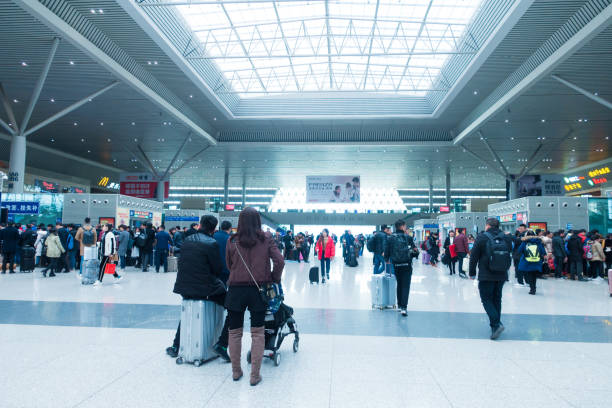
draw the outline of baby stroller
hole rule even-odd
[[[274,362],[275,366],[279,366],[281,361],[281,353],[278,351],[281,346],[284,339],[288,336],[294,334],[293,351],[297,352],[299,348],[299,333],[297,330],[297,324],[293,316],[293,308],[283,303],[281,296],[281,301],[277,311],[273,313],[269,310],[266,315],[265,326],[265,347],[264,356],[270,359]],[[247,362],[251,364],[251,352],[247,352]],[[284,330],[287,325],[289,332]]]

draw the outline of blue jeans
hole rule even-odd
[[[320,260],[321,266],[321,272],[320,270],[322,280],[325,280],[327,276],[328,277],[329,277],[330,267],[330,258],[323,258]]]
[[[373,273],[376,274],[380,274],[385,272],[386,266],[385,261],[382,255],[383,254],[376,254],[375,252],[374,257],[374,268]]]
[[[68,251],[68,256],[69,266],[70,270],[75,269],[76,263],[76,251],[74,250],[70,250],[72,251]]]
[[[119,257],[120,265],[120,269],[125,269],[126,265],[126,257],[127,256],[123,255]]]
[[[155,252],[155,266],[156,272],[159,272],[160,267],[163,263],[164,271],[165,272],[167,272],[168,266],[167,260],[168,254],[168,250],[166,249],[156,249]]]

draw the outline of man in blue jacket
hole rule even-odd
[[[217,241],[223,266],[222,274],[219,278],[226,284],[230,273],[227,267],[226,258],[226,247],[230,234],[232,226],[231,222],[226,220],[221,223],[220,230],[214,233],[213,238]]]
[[[536,284],[537,274],[541,273],[544,256],[546,255],[546,250],[540,237],[536,236],[535,232],[529,229],[526,234],[522,239],[522,242],[517,252],[520,256],[520,259],[518,267],[520,271],[526,274],[527,283],[530,285],[530,295],[536,295]]]

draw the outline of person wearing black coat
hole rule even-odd
[[[2,243],[2,252],[3,256],[2,267],[2,274],[6,274],[6,264],[9,263],[9,273],[14,273],[14,259],[17,249],[18,244],[20,239],[20,235],[18,230],[13,223],[3,228],[0,232],[0,240]]]
[[[20,241],[20,245],[22,248],[30,246],[30,247],[34,247],[37,238],[37,234],[32,229],[32,225],[28,223],[26,230],[21,234]]]
[[[155,241],[155,231],[151,223],[148,223],[144,232],[145,236],[145,242],[143,248],[141,249],[143,253],[142,260],[142,272],[148,272],[148,268],[151,263],[153,259],[153,245]]]
[[[440,249],[438,245],[438,234],[436,233],[432,233],[428,238],[427,252],[429,253],[430,257],[430,264],[435,267],[439,259],[439,257]]]
[[[482,304],[489,318],[492,333],[490,339],[496,340],[504,329],[501,319],[502,294],[503,286],[508,277],[508,271],[495,271],[490,269],[489,261],[488,244],[491,239],[500,238],[504,240],[506,244],[508,253],[508,268],[513,247],[512,239],[509,235],[503,234],[499,228],[499,220],[495,218],[489,218],[486,222],[485,232],[478,235],[470,254],[469,276],[474,279],[476,275],[476,269],[478,265],[479,292]]]
[[[567,259],[567,254],[565,249],[565,245],[563,237],[563,231],[560,230],[554,233],[552,240],[552,253],[554,258],[555,274],[555,278],[562,278],[564,263]]]
[[[456,274],[456,270],[457,256],[453,257],[449,247],[454,244],[455,240],[455,231],[449,231],[448,235],[445,240],[443,247],[445,250],[445,256],[447,257],[449,264],[448,264],[450,275]]]
[[[222,280],[223,276],[223,265],[218,244],[213,235],[218,222],[215,216],[206,215],[201,218],[200,228],[197,232],[186,237],[183,242],[179,259],[177,276],[173,292],[182,296],[184,300],[208,300],[224,306],[227,290],[225,284]],[[214,346],[215,352],[228,362],[231,361],[227,352],[228,344],[228,335],[229,325],[227,318],[218,341]],[[165,350],[172,357],[177,357],[180,344],[180,330],[181,326],[179,322],[173,345]]]
[[[67,248],[67,243],[69,232],[67,228],[60,223],[57,223],[56,226],[57,234],[59,238],[63,248]],[[66,261],[67,253],[60,255],[58,262],[58,271],[60,274],[63,270],[66,273],[70,271],[68,264]]]
[[[576,279],[576,278],[580,281],[587,281],[583,277],[583,256],[584,252],[583,245],[581,237],[574,232],[567,242],[568,266],[568,270],[572,279]]]

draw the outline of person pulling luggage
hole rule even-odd
[[[196,232],[185,237],[181,249],[181,255],[178,261],[178,270],[173,292],[181,295],[184,300],[205,300],[214,302],[221,306],[225,304],[227,289],[222,279],[223,273],[223,266],[217,241],[213,237],[218,222],[217,218],[211,215],[206,215],[201,218],[199,228]],[[231,361],[227,352],[228,341],[229,315],[227,316],[219,340],[213,347],[214,351],[226,361]],[[180,344],[180,335],[181,323],[179,323],[172,346],[166,349],[167,354],[174,358],[178,356]]]
[[[398,306],[401,312],[402,316],[407,316],[407,306],[410,289],[412,273],[412,264],[413,258],[418,257],[419,252],[412,237],[407,234],[406,222],[401,219],[395,222],[395,226],[396,232],[388,238],[384,257],[386,262],[392,263],[397,282],[397,296]]]
[[[255,386],[262,381],[260,372],[265,346],[265,335],[264,328],[265,316],[268,306],[262,297],[261,288],[270,283],[280,283],[285,263],[282,255],[270,234],[262,231],[260,214],[253,207],[247,207],[240,213],[237,234],[231,237],[227,246],[226,260],[230,275],[228,282],[229,286],[226,302],[229,320],[229,349],[232,366],[232,377],[234,381],[240,380],[244,374],[241,368],[241,352],[245,309],[248,308],[251,316],[251,366],[250,385]],[[271,261],[273,265],[271,273]]]

